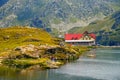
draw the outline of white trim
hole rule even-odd
[[[92,42],[96,40],[94,40],[65,40],[65,42]]]

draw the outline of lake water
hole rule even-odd
[[[21,70],[17,70],[14,68],[4,67],[0,67],[0,80],[120,80],[120,48],[107,48],[103,49],[97,49],[93,51],[96,53],[96,57],[95,58],[91,58],[89,57],[83,56],[79,59],[78,60],[67,64],[58,69],[44,70],[40,71],[42,70],[25,70],[19,71]]]

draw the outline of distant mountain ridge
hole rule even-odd
[[[8,0],[1,0],[0,3],[0,7],[5,4],[6,4]]]
[[[55,28],[59,29],[61,27],[65,29],[63,30],[68,30],[73,27],[76,27],[85,26],[94,21],[95,20],[103,19],[105,17],[112,14],[113,13],[118,10],[119,10],[120,4],[119,6],[120,0],[3,0],[1,1],[0,2],[1,3],[0,10],[0,27],[7,27],[17,25],[27,26],[25,25],[31,26],[43,28]]]
[[[96,21],[91,23],[87,26],[83,28],[81,28],[77,27],[70,30],[69,33],[80,33],[87,30],[87,31],[96,33],[97,35],[97,41],[96,39],[97,44],[106,45],[110,45],[111,46],[116,45],[120,45],[120,34],[119,36],[120,32],[120,11],[116,12],[112,15],[103,19],[104,20]]]

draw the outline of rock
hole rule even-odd
[[[56,69],[60,67],[61,64],[62,66],[62,63],[54,61],[47,61],[47,68],[54,69]]]
[[[42,40],[31,38],[29,39],[27,39],[22,42],[40,42]]]
[[[37,49],[40,49],[35,46],[31,44],[30,45],[24,46],[22,46],[15,48],[15,51],[19,51],[21,54],[22,55],[25,57],[35,58],[39,58],[39,52],[41,52]]]
[[[10,39],[10,36],[3,36],[3,39],[6,40]]]
[[[19,47],[15,48],[15,51],[20,51],[21,49],[22,48]]]

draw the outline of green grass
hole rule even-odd
[[[37,65],[38,64],[47,65],[46,62],[51,60],[47,59],[48,58],[41,58],[39,59],[21,59],[13,60],[14,65],[18,66],[16,65],[20,66],[29,65]]]
[[[79,30],[80,30],[80,28],[82,29],[82,27],[78,27],[74,27],[68,31],[70,32],[68,33],[74,33]]]
[[[15,48],[15,47],[25,45],[32,44],[36,45],[45,44],[54,45],[57,43],[54,41],[54,37],[53,39],[50,34],[49,34],[45,31],[41,29],[34,28],[22,27],[10,27],[8,28],[0,28],[0,51],[2,51]]]
[[[57,68],[61,65],[63,64],[68,60],[74,60],[78,59],[80,55],[84,52],[88,50],[88,48],[86,47],[75,46],[71,46],[67,45],[63,47],[60,47],[58,46],[59,39],[51,37],[51,35],[45,31],[41,29],[26,27],[11,27],[7,28],[1,28],[0,31],[0,57],[3,58],[2,63],[8,66],[19,68],[25,69],[23,68],[29,68],[31,66],[38,65],[42,68],[47,69],[53,68]],[[29,50],[25,51],[25,52],[21,50],[16,51],[15,48],[20,46],[24,46],[22,47],[27,48],[27,44],[28,46],[29,44],[33,44],[35,46],[34,51]],[[40,47],[41,44],[44,45],[48,44],[51,48],[49,49]],[[39,58],[35,58],[34,55],[34,54],[38,52],[39,52],[38,54]],[[55,48],[52,48],[53,45],[58,45]],[[53,60],[54,57],[55,62],[51,60]],[[25,53],[22,53],[23,52]]]
[[[62,21],[58,18],[55,18],[51,21],[55,24],[60,24],[61,22]]]
[[[101,30],[105,30],[107,32],[111,31],[111,26],[113,25],[114,21],[114,19],[109,20],[111,19],[109,18],[105,18],[105,19],[101,21],[97,21],[93,23],[92,22],[89,26],[81,28],[80,27],[77,31],[76,29],[76,33],[87,31],[92,32],[97,32]]]
[[[120,10],[119,3],[117,4],[116,5],[111,3],[110,7],[114,9],[115,11],[119,11]]]
[[[71,23],[75,23],[80,19],[78,19],[74,17],[70,17],[70,21]]]

